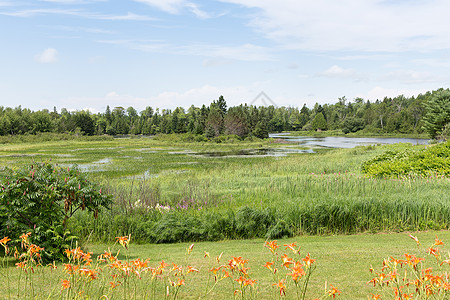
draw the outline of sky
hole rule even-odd
[[[188,0],[0,0],[0,106],[29,108],[33,110],[48,109],[89,110],[94,113],[104,112],[107,106],[133,107],[139,111],[148,106],[163,109],[207,105],[222,94],[230,107],[244,103],[257,105],[272,104],[279,106],[301,107],[305,104],[311,108],[316,104],[334,104],[344,95],[349,101],[359,97],[371,101],[400,95],[411,96],[440,88],[447,88],[450,81],[450,0]],[[267,97],[258,97],[262,91]]]

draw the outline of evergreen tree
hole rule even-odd
[[[320,113],[317,113],[312,123],[312,130],[317,131],[321,130],[320,131],[328,129],[327,128],[327,123],[324,116],[322,112],[318,112]]]
[[[440,90],[434,93],[431,97],[426,104],[426,114],[424,118],[424,130],[428,133],[431,138],[439,138],[443,131],[445,126],[450,122],[450,92],[447,88],[447,90]]]

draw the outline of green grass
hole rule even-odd
[[[371,265],[377,270],[381,268],[383,259],[388,257],[401,258],[405,252],[426,258],[433,265],[434,257],[428,257],[424,249],[433,243],[436,235],[445,242],[450,240],[450,231],[441,231],[437,232],[422,232],[416,234],[423,245],[421,249],[416,248],[416,244],[406,233],[388,234],[367,234],[347,236],[302,236],[278,241],[280,253],[288,253],[282,245],[294,242],[301,247],[300,254],[303,258],[308,252],[315,261],[316,269],[312,277],[307,299],[320,296],[323,292],[325,283],[331,284],[339,288],[342,292],[341,299],[367,299],[367,295],[381,291],[366,283],[375,276],[368,271]],[[174,263],[185,266],[187,264],[195,267],[201,271],[187,277],[186,286],[182,287],[179,295],[180,299],[203,299],[206,283],[210,275],[209,269],[216,266],[215,258],[223,251],[222,263],[226,263],[234,256],[241,256],[249,261],[250,277],[257,280],[258,299],[276,299],[276,292],[272,285],[274,281],[272,274],[262,266],[267,262],[272,260],[272,254],[264,246],[264,240],[258,239],[214,242],[205,242],[195,243],[193,252],[190,257],[186,257],[186,249],[190,243],[181,243],[165,245],[138,245],[131,243],[129,251],[121,250],[119,258],[123,260],[133,260],[139,258],[149,258],[151,266],[157,266],[162,259],[168,263]],[[36,294],[40,300],[53,291],[53,298],[57,298],[61,291],[61,280],[69,277],[62,272],[62,265],[59,265],[57,270],[45,269],[36,269],[36,273],[31,275]],[[17,291],[17,284],[20,284],[20,293],[24,294],[25,274],[11,266],[7,269],[2,269],[3,279],[0,284],[0,295],[7,295],[5,274],[9,274],[11,294],[15,295]],[[212,299],[231,299],[233,291],[229,282],[223,281],[205,298]],[[87,244],[86,249],[94,252],[94,257],[100,254],[109,246],[104,244]],[[99,290],[99,282],[108,285],[109,278],[104,280],[100,279],[93,282],[90,291]],[[118,287],[112,299],[128,299],[123,294],[122,287]],[[145,279],[136,281],[138,291],[142,291],[148,288],[145,284]],[[288,299],[296,298],[291,284],[288,288]],[[442,259],[447,258],[448,246],[444,246]],[[120,248],[116,243],[111,248],[114,252]],[[210,258],[204,258],[205,251],[209,252]],[[138,299],[143,299],[144,295],[138,292]],[[444,268],[440,271],[448,271],[448,266]],[[108,292],[108,287],[103,292]]]
[[[70,223],[70,229],[81,236],[83,244],[97,255],[111,244],[116,236],[132,234],[133,242],[129,252],[129,259],[150,257],[151,262],[166,261],[185,264],[185,249],[191,240],[196,242],[190,264],[203,270],[181,291],[181,298],[201,298],[210,266],[203,256],[205,251],[211,252],[211,260],[223,250],[225,259],[239,255],[249,260],[252,276],[257,279],[260,299],[272,299],[276,296],[271,275],[261,266],[271,257],[262,239],[269,234],[277,238],[297,236],[280,240],[279,245],[295,241],[302,246],[302,256],[309,252],[317,261],[317,270],[313,276],[309,298],[322,292],[325,281],[340,288],[345,299],[365,299],[372,288],[365,284],[371,278],[367,268],[381,266],[382,259],[391,255],[397,257],[406,252],[423,255],[406,234],[372,234],[368,233],[448,229],[450,222],[450,204],[448,198],[449,178],[439,177],[371,178],[361,172],[362,163],[388,150],[405,150],[411,145],[368,146],[351,149],[318,149],[316,154],[293,154],[283,157],[238,156],[226,157],[209,157],[193,155],[194,152],[230,151],[276,147],[296,147],[289,144],[276,144],[271,141],[231,141],[224,143],[190,142],[176,136],[165,136],[156,138],[103,139],[99,140],[74,139],[55,141],[9,143],[0,146],[0,166],[15,167],[35,161],[52,161],[65,167],[79,166],[91,170],[90,176],[115,196],[115,203],[111,211],[103,211],[97,221],[87,214],[78,214]],[[34,287],[46,296],[53,287],[55,296],[60,295],[61,270],[53,275],[47,269],[33,277]],[[7,273],[13,294],[17,292],[16,284],[23,285],[25,278],[12,267],[0,271],[0,296],[6,295]],[[207,297],[229,299],[232,292],[230,286],[220,286]],[[156,204],[169,205],[173,208],[186,203],[188,208],[160,212],[154,208]],[[436,232],[417,233],[425,245],[433,241]],[[445,241],[450,241],[450,232],[441,230],[437,235]],[[166,242],[186,241],[182,243],[159,245],[147,242]]]
[[[92,141],[84,140],[51,141],[38,143],[7,144],[0,147],[0,165],[11,167],[28,163],[33,160],[41,161],[50,160],[65,167],[77,164],[83,169],[92,170],[91,179],[101,182],[104,190],[114,194],[115,204],[112,211],[105,212],[95,224],[88,216],[80,215],[74,219],[72,230],[83,236],[91,235],[90,239],[107,241],[117,236],[131,233],[141,242],[167,242],[180,240],[216,240],[221,239],[309,234],[349,234],[363,232],[395,232],[409,230],[447,229],[450,222],[450,205],[447,195],[448,178],[435,177],[429,178],[418,177],[394,178],[371,178],[361,172],[362,163],[388,150],[407,150],[411,145],[362,146],[351,149],[318,149],[316,154],[293,154],[283,157],[240,156],[220,157],[206,157],[193,154],[206,152],[295,146],[275,143],[271,140],[254,142],[234,141],[223,143],[201,142],[188,142],[182,136],[170,135],[156,138],[134,138]],[[187,209],[177,209],[167,214],[160,213],[152,209],[158,204],[174,208],[187,205]],[[252,220],[253,224],[245,224],[247,220],[243,217],[240,224],[239,215],[245,212]],[[414,146],[419,149],[425,146]]]

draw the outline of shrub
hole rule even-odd
[[[393,177],[405,175],[417,175],[422,176],[437,175],[450,176],[450,141],[430,146],[429,146],[421,150],[415,150],[413,147],[402,151],[388,151],[367,161],[362,164],[362,171],[369,175],[378,176]]]
[[[62,251],[73,238],[66,229],[68,219],[80,210],[88,210],[96,218],[101,207],[108,208],[112,201],[111,197],[102,193],[100,188],[95,184],[89,181],[87,177],[76,169],[63,169],[48,163],[35,163],[17,170],[5,169],[0,179],[1,186],[0,199],[0,235],[11,236],[16,236],[24,232],[34,232],[33,236],[35,241],[45,247],[47,259],[57,259],[62,257]]]

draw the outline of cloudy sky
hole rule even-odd
[[[254,98],[263,90],[277,106],[302,106],[305,102],[310,108],[316,103],[335,103],[339,97],[346,96],[348,100],[357,97],[373,100],[401,94],[409,96],[448,86],[450,79],[450,0],[189,0],[0,0],[0,105],[14,107],[19,105],[34,110],[46,108],[89,109],[93,112],[103,112],[107,106],[134,106],[138,111],[148,106],[164,108],[208,104],[223,94],[229,106],[245,103],[263,104]]]

